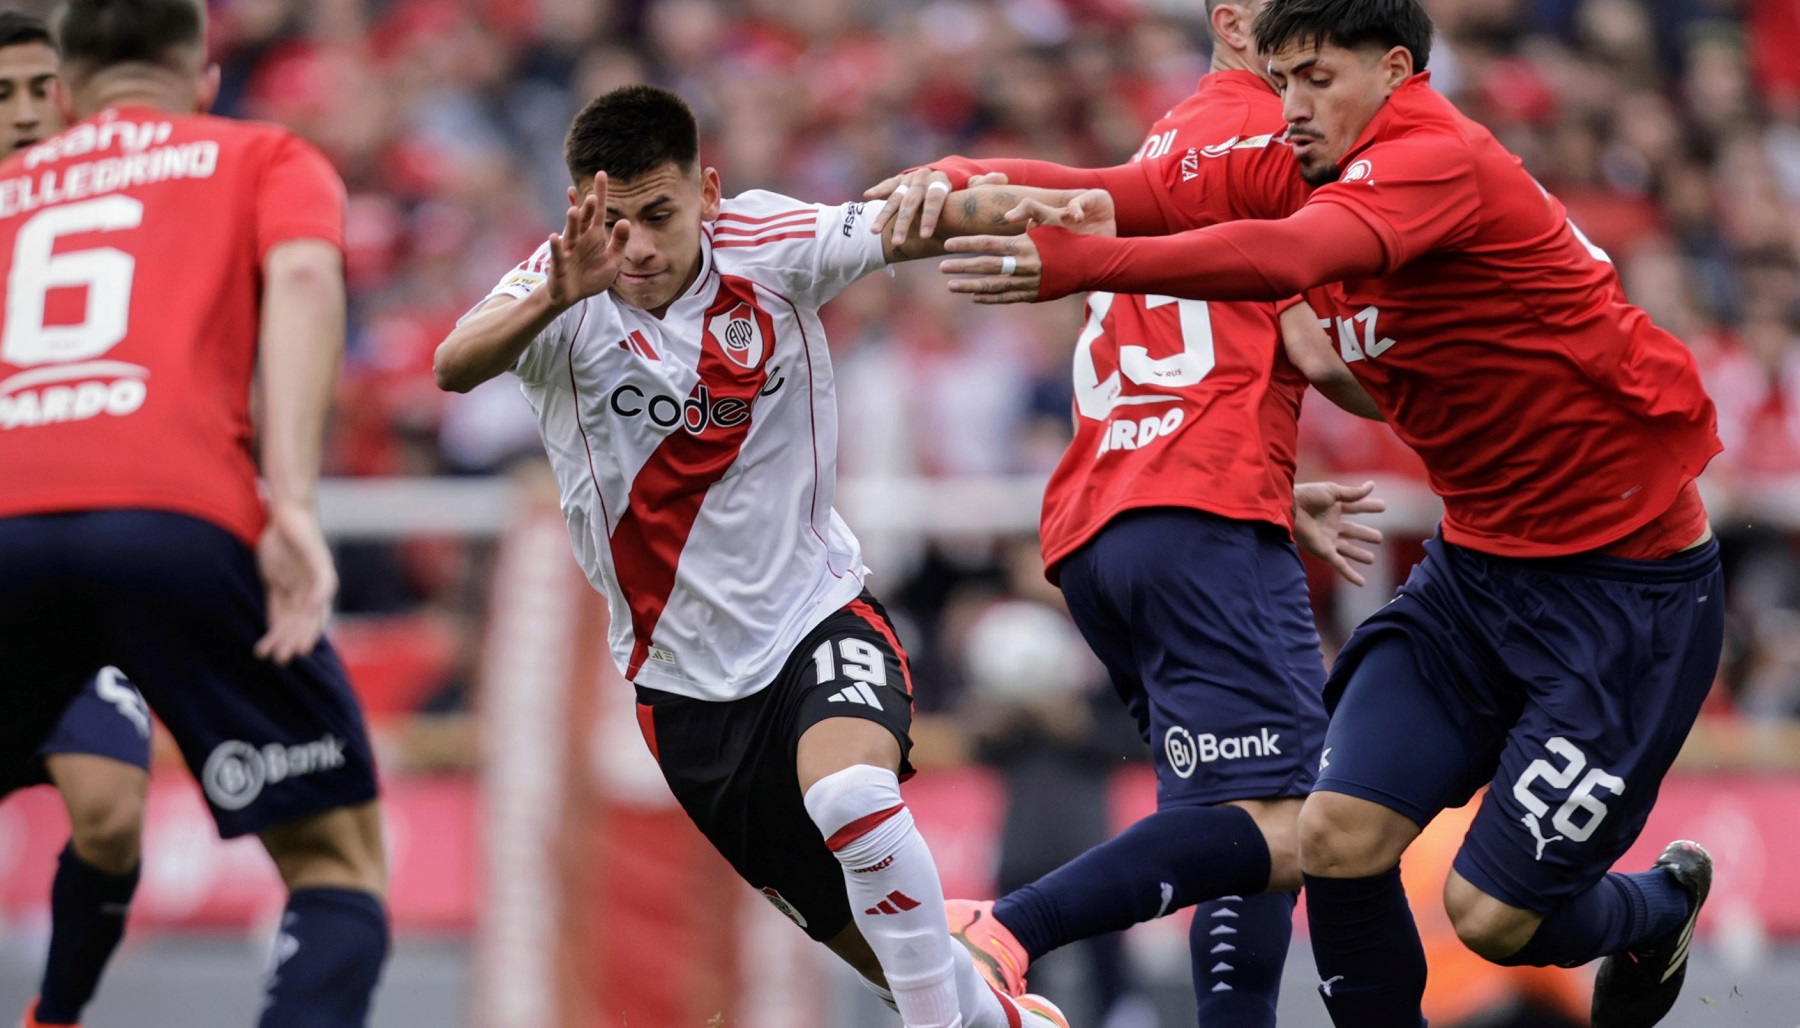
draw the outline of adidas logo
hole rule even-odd
[[[865,914],[872,915],[894,915],[917,908],[920,904],[900,891],[896,890],[889,893],[887,897],[875,906],[865,910]]]
[[[869,684],[858,682],[846,687],[829,697],[829,702],[845,702],[870,706],[879,710],[884,708]]]

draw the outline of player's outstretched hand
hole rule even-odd
[[[608,230],[605,224],[607,176],[600,172],[595,177],[593,189],[584,198],[572,186],[568,192],[571,207],[567,210],[564,231],[549,237],[551,268],[547,283],[552,301],[563,308],[607,290],[617,279],[631,230],[630,222],[622,218]]]
[[[1036,199],[1024,199],[1004,217],[1010,222],[1025,224],[1028,229],[1043,226],[1058,226],[1083,235],[1117,236],[1114,201],[1109,192],[1102,189],[1088,189],[1069,197],[1063,206],[1055,207]]]
[[[871,231],[878,234],[891,227],[891,243],[897,248],[904,245],[916,229],[916,238],[927,239],[933,236],[947,198],[953,189],[946,173],[925,167],[910,170],[888,178],[865,191],[865,199],[886,201],[871,224]],[[1000,173],[988,173],[970,178],[969,186],[1007,184],[1007,176]]]
[[[1358,586],[1366,584],[1364,577],[1351,562],[1372,566],[1376,555],[1362,544],[1379,545],[1384,537],[1379,530],[1363,524],[1344,520],[1344,515],[1383,512],[1386,508],[1385,501],[1373,496],[1374,484],[1371,480],[1355,488],[1329,482],[1296,484],[1294,489],[1295,539],[1302,548],[1325,561],[1345,579]]]
[[[255,656],[283,665],[312,651],[321,637],[338,582],[333,563],[316,515],[310,507],[276,502],[270,506],[268,523],[258,542],[256,554],[259,570],[266,589],[268,631],[254,646]]]
[[[976,303],[999,304],[1035,302],[1038,298],[1042,267],[1037,247],[1029,236],[965,236],[945,240],[945,247],[949,252],[973,255],[940,263],[940,272],[955,276],[948,284],[952,292],[971,294]]]

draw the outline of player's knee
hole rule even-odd
[[[141,794],[125,793],[87,799],[71,810],[71,842],[76,854],[86,863],[106,873],[117,875],[130,872],[139,863],[144,819],[144,800]]]
[[[1269,892],[1287,892],[1299,890],[1302,884],[1299,838],[1299,815],[1304,802],[1299,797],[1275,800],[1240,801],[1232,804],[1246,810],[1256,823],[1269,849],[1270,861]]]
[[[1298,836],[1301,866],[1307,875],[1338,878],[1363,877],[1381,874],[1397,866],[1401,855],[1419,829],[1403,816],[1369,801],[1332,792],[1316,792],[1307,798],[1298,818]]]
[[[1540,915],[1507,904],[1484,893],[1458,875],[1453,874],[1446,885],[1444,899],[1446,912],[1460,941],[1471,951],[1490,961],[1504,964],[1530,940],[1542,920]]]
[[[892,731],[878,722],[856,717],[834,717],[815,723],[803,733],[796,751],[797,778],[803,795],[822,779],[852,767],[865,766],[885,769],[898,774],[901,760],[900,745]]]
[[[385,896],[387,880],[386,859],[377,805],[373,802],[356,807],[338,808],[261,832],[260,838],[274,862],[285,886],[291,891],[304,888],[347,888]]]

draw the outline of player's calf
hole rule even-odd
[[[265,1004],[258,1028],[361,1028],[366,1024],[370,1002],[389,948],[388,916],[382,899],[387,877],[377,805],[371,802],[355,807],[339,808],[263,832],[261,837],[290,892],[269,966]]]

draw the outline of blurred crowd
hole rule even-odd
[[[534,426],[515,389],[499,381],[464,397],[438,393],[429,371],[431,350],[455,319],[562,220],[562,131],[583,101],[618,84],[650,80],[678,90],[701,115],[704,161],[718,167],[728,193],[764,187],[813,201],[843,202],[894,171],[948,153],[1027,156],[1080,165],[1118,164],[1135,151],[1148,124],[1192,89],[1208,62],[1203,0],[213,0],[215,53],[224,70],[223,113],[285,122],[327,151],[348,182],[352,335],[330,456],[332,474],[355,476],[493,473],[538,450]],[[1734,571],[1735,624],[1720,703],[1758,714],[1800,715],[1800,491],[1800,238],[1800,0],[1425,0],[1441,33],[1430,60],[1434,84],[1498,134],[1618,265],[1631,297],[1691,345],[1718,402],[1727,448],[1706,482]],[[1069,355],[1082,315],[1078,302],[979,310],[949,297],[930,267],[862,281],[827,311],[840,380],[845,474],[974,475],[1047,471],[1068,437]],[[345,566],[347,610],[468,605],[480,552],[424,540],[398,549],[368,548]],[[1017,575],[1017,540],[928,551],[883,587],[912,613],[923,650],[957,634],[944,615],[960,594],[1003,595]],[[1303,474],[1380,473],[1416,479],[1419,467],[1382,427],[1347,419],[1315,399],[1307,408]],[[935,654],[946,681],[958,679],[955,659]]]

